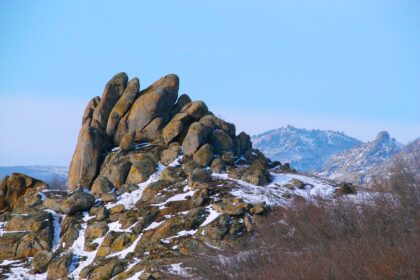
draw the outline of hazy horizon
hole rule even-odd
[[[129,1],[112,2],[80,1],[65,2],[43,1],[34,2],[16,1],[0,3],[3,15],[0,19],[0,74],[2,78],[0,85],[0,128],[2,132],[0,143],[0,165],[68,165],[75,147],[84,107],[93,96],[100,95],[107,81],[117,72],[125,71],[130,78],[138,76],[142,89],[169,72],[180,76],[180,94],[187,93],[195,100],[204,100],[211,111],[236,125],[238,131],[244,130],[251,135],[289,125],[301,128],[341,131],[364,142],[373,140],[379,131],[386,130],[401,143],[406,144],[420,136],[420,80],[418,76],[420,65],[420,3],[413,1],[302,1],[298,3],[283,1],[269,1],[259,4],[250,1],[208,2],[181,1],[160,3]]]

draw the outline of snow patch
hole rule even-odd
[[[209,224],[215,220],[215,219],[221,215],[222,214],[214,210],[211,206],[207,206],[206,208],[209,212],[209,214],[206,218],[206,220],[199,226],[202,227],[203,227]]]
[[[168,272],[172,274],[177,275],[184,277],[189,277],[193,276],[188,272],[188,270],[182,267],[181,266],[182,263],[177,263],[175,264],[171,264],[168,268]]]
[[[130,193],[125,193],[120,196],[118,201],[113,203],[107,204],[106,207],[108,209],[118,205],[124,205],[126,209],[130,209],[134,207],[136,203],[141,197],[144,190],[148,185],[159,180],[161,174],[165,167],[160,162],[158,165],[158,170],[148,178],[145,182],[138,184],[139,187],[140,188]]]

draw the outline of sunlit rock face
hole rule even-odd
[[[178,97],[179,80],[176,75],[167,75],[146,89],[140,90],[140,80],[136,78],[129,80],[125,73],[118,73],[107,83],[102,98],[96,97],[89,102],[82,118],[82,126],[69,172],[69,191],[52,190],[43,182],[21,174],[8,175],[0,183],[0,278],[23,279],[168,279],[171,273],[181,273],[183,277],[198,279],[179,265],[188,266],[188,260],[197,254],[209,254],[210,250],[235,245],[243,236],[252,232],[258,216],[270,212],[271,207],[292,205],[294,200],[304,201],[314,195],[332,199],[337,195],[335,186],[320,179],[298,175],[286,165],[271,161],[252,146],[249,135],[243,132],[237,134],[234,125],[214,116],[203,101],[193,101],[185,94]]]

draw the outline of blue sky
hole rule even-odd
[[[84,106],[91,97],[101,94],[105,84],[113,74],[124,70],[130,77],[139,76],[143,88],[165,74],[177,73],[181,80],[180,92],[189,94],[193,99],[205,101],[213,112],[236,124],[238,128],[252,134],[289,124],[301,127],[339,130],[365,141],[373,139],[378,131],[387,130],[403,144],[420,136],[420,2],[415,0],[397,1],[357,1],[192,1],[0,1],[0,105],[0,165],[28,164],[67,165],[73,152]]]

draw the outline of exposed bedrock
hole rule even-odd
[[[155,170],[162,154],[167,155],[162,162],[170,163],[167,159],[174,144],[181,148],[181,152],[184,156],[189,157],[200,167],[214,166],[217,171],[223,171],[226,165],[233,167],[239,159],[251,159],[247,168],[253,169],[245,173],[244,180],[261,183],[265,183],[270,180],[266,169],[269,162],[263,155],[259,157],[260,165],[252,164],[256,157],[248,134],[241,132],[238,136],[234,125],[214,116],[203,101],[192,101],[188,95],[183,94],[178,97],[179,79],[177,75],[171,74],[163,77],[145,89],[140,89],[140,82],[138,78],[132,78],[129,82],[126,73],[118,73],[107,83],[101,98],[96,97],[89,101],[84,114],[77,144],[70,167],[68,184],[71,191],[81,187],[91,189],[94,184],[95,192],[117,188],[125,184],[136,184],[146,180]],[[159,146],[158,155],[154,158],[147,158],[137,159],[131,155],[137,144],[149,143]],[[119,146],[120,155],[108,156],[111,149]]]

